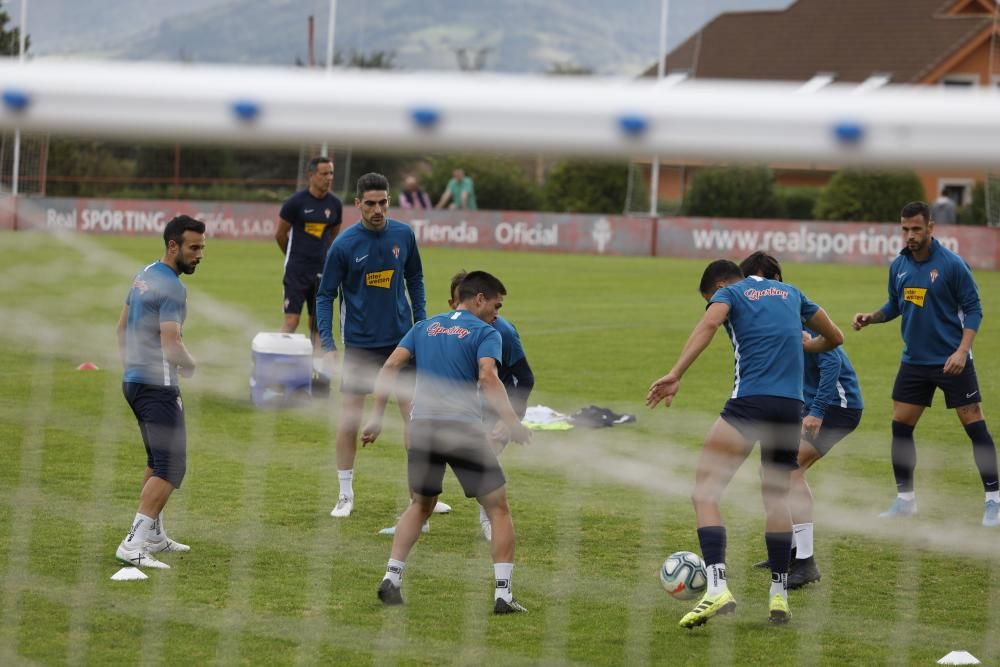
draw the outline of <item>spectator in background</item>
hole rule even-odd
[[[433,208],[430,197],[427,192],[420,187],[416,178],[413,175],[405,177],[404,184],[399,197],[399,206],[403,209],[429,209]]]
[[[465,174],[463,169],[459,168],[453,170],[452,178],[448,182],[446,188],[435,208],[456,208],[473,210],[477,209],[473,180]]]
[[[955,202],[948,195],[946,190],[942,189],[940,195],[934,202],[931,208],[931,218],[935,224],[957,224],[957,214]]]

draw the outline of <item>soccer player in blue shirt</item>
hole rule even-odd
[[[163,523],[163,510],[173,490],[180,487],[186,468],[186,430],[183,406],[177,376],[191,377],[197,365],[182,340],[182,329],[186,314],[186,290],[179,278],[181,274],[193,274],[202,259],[205,242],[205,223],[186,216],[178,216],[168,222],[164,229],[165,253],[161,259],[148,265],[134,277],[117,325],[119,353],[124,367],[123,393],[137,420],[147,457],[138,510],[128,532],[116,551],[116,558],[123,563],[137,567],[168,569],[169,565],[157,559],[153,553],[190,551],[190,547],[172,540],[167,536]]]
[[[500,365],[498,372],[511,404],[519,418],[523,419],[526,411],[529,397],[534,385],[535,379],[516,327],[504,317],[498,315],[491,325],[501,333],[502,343]],[[498,456],[505,449],[506,439],[494,437],[494,427],[502,428],[497,415],[487,404],[484,408],[484,415],[491,445]],[[451,278],[449,308],[456,309],[460,302],[458,287],[467,275],[466,271],[460,271]],[[492,526],[484,508],[479,505],[481,532],[486,541],[492,540]]]
[[[355,204],[362,220],[339,233],[326,258],[317,298],[318,327],[327,370],[335,368],[339,359],[333,333],[332,301],[339,292],[341,332],[345,348],[342,361],[341,389],[342,405],[336,436],[336,458],[340,489],[337,504],[330,514],[335,517],[349,517],[354,507],[353,471],[365,397],[373,392],[375,378],[379,369],[414,323],[426,318],[422,265],[414,233],[408,226],[388,217],[389,184],[384,175],[369,172],[357,180]],[[411,407],[408,392],[399,391],[397,400],[404,425],[408,424]],[[403,374],[412,379],[412,368]],[[451,509],[442,504],[440,511]]]
[[[804,400],[802,432],[797,460],[798,469],[792,472],[789,502],[793,526],[793,551],[788,578],[788,589],[795,589],[820,580],[821,576],[813,555],[813,495],[805,477],[805,471],[829,452],[833,446],[856,429],[862,416],[863,402],[857,376],[843,348],[839,348],[819,354],[806,354],[804,358],[803,396]],[[740,269],[746,277],[754,275],[783,282],[781,266],[777,259],[759,250],[740,263]],[[764,569],[769,567],[768,561],[764,560],[754,566]],[[816,333],[805,329],[804,342]]]
[[[1000,495],[996,449],[981,408],[981,395],[972,356],[972,344],[982,320],[982,310],[977,287],[969,267],[961,257],[943,246],[933,236],[934,225],[928,204],[919,201],[907,204],[901,211],[901,228],[906,245],[889,268],[888,301],[877,311],[855,314],[852,324],[855,330],[901,317],[901,330],[904,346],[901,363],[892,391],[893,407],[891,456],[898,495],[889,509],[879,515],[885,518],[910,517],[918,511],[912,479],[917,461],[913,432],[925,408],[930,407],[936,387],[942,390],[947,408],[955,410],[972,444],[973,455],[985,492],[985,505],[981,525],[989,527],[1000,525]]]
[[[458,287],[460,303],[456,309],[419,322],[408,332],[385,363],[378,377],[375,404],[361,439],[372,444],[380,434],[387,399],[397,381],[399,371],[415,359],[417,373],[408,451],[408,480],[414,499],[398,521],[386,572],[378,591],[378,597],[386,605],[402,604],[401,578],[408,554],[420,536],[421,527],[432,512],[441,491],[446,464],[452,468],[467,497],[474,497],[485,509],[493,527],[492,551],[495,580],[494,614],[507,614],[527,611],[513,598],[511,584],[515,538],[506,492],[505,476],[489,443],[483,423],[482,402],[484,398],[499,417],[506,438],[520,442],[530,442],[531,435],[512,408],[497,372],[502,343],[499,332],[489,324],[496,319],[507,292],[501,281],[484,271],[470,272]]]
[[[309,313],[309,326],[314,346],[320,347],[315,312],[316,294],[327,251],[338,233],[342,222],[342,203],[331,191],[335,167],[329,157],[319,156],[311,159],[307,166],[308,187],[287,199],[281,207],[275,239],[284,256],[283,295],[284,319],[281,332],[291,333],[297,331],[304,303]]]
[[[708,588],[700,603],[680,620],[680,627],[690,628],[706,623],[714,615],[735,612],[736,602],[727,586],[725,562],[726,532],[720,512],[721,495],[758,440],[761,444],[761,480],[766,519],[765,539],[772,576],[769,597],[769,621],[783,624],[791,618],[787,600],[787,577],[792,539],[792,526],[788,503],[791,472],[797,467],[803,391],[803,351],[814,353],[829,351],[842,343],[844,337],[823,310],[792,285],[755,276],[744,278],[738,266],[729,260],[715,260],[704,271],[698,290],[709,304],[702,319],[693,330],[671,371],[651,384],[645,401],[651,409],[661,401],[669,408],[678,392],[683,375],[708,346],[720,326],[725,328],[735,349],[734,387],[728,402],[706,437],[697,467],[693,499],[701,548],[708,571]],[[803,343],[802,322],[821,335]]]

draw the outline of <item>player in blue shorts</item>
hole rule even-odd
[[[791,472],[796,469],[803,402],[803,351],[814,353],[829,351],[842,343],[844,337],[823,310],[792,285],[755,276],[745,278],[737,265],[729,260],[715,260],[704,271],[698,290],[709,304],[702,319],[693,330],[671,371],[651,384],[645,401],[651,409],[661,401],[669,408],[678,392],[683,375],[708,346],[720,326],[725,328],[735,349],[734,387],[728,402],[706,437],[697,467],[693,499],[701,548],[708,571],[708,590],[696,607],[682,618],[679,626],[692,629],[716,615],[735,611],[736,601],[727,586],[725,562],[726,534],[720,511],[720,498],[736,471],[760,440],[762,493],[766,516],[765,539],[772,576],[769,598],[769,618],[772,623],[785,623],[791,618],[787,600],[787,577],[792,539],[792,526],[788,503]],[[802,322],[821,335],[803,343]]]
[[[308,187],[288,198],[281,207],[275,239],[284,256],[283,295],[284,320],[280,331],[288,333],[295,332],[299,324],[303,306],[307,306],[310,330],[314,346],[320,348],[315,312],[315,301],[320,277],[328,250],[340,229],[342,221],[342,203],[331,191],[335,169],[331,158],[323,156],[311,158],[307,167]]]
[[[341,362],[341,388],[342,404],[336,437],[336,459],[340,489],[337,502],[330,514],[335,517],[349,517],[354,507],[353,471],[357,448],[357,436],[366,395],[373,393],[375,377],[382,365],[414,323],[426,318],[425,299],[422,266],[415,236],[410,227],[388,217],[389,182],[382,174],[368,173],[357,180],[355,204],[361,216],[360,221],[344,230],[337,236],[326,258],[317,299],[318,327],[324,355],[324,364],[330,373]],[[333,333],[333,300],[340,293],[340,321],[344,350],[343,359],[339,360]],[[408,424],[411,409],[409,392],[400,390],[397,400],[404,425]],[[412,381],[412,368],[403,374]]]
[[[793,551],[788,578],[788,589],[796,589],[821,579],[813,554],[813,495],[805,477],[805,471],[829,452],[833,446],[856,429],[862,416],[863,402],[857,376],[843,348],[839,348],[819,354],[805,354],[804,360],[803,396],[804,400],[802,431],[797,461],[798,469],[792,472],[789,502],[793,526]],[[760,251],[750,254],[739,266],[745,276],[755,275],[774,280],[783,281],[781,265],[774,257]],[[768,568],[768,561],[764,560],[754,566],[763,569]],[[804,328],[804,336],[812,337],[816,333]]]
[[[519,419],[523,419],[526,411],[529,397],[535,382],[533,372],[529,364],[518,332],[515,326],[499,314],[492,324],[501,334],[502,344],[500,364],[498,375],[505,388],[509,400]],[[484,405],[485,423],[492,447],[498,456],[508,444],[506,440],[495,436],[493,428],[498,427],[499,417],[488,405]],[[450,308],[456,309],[460,302],[457,288],[468,273],[460,271],[452,277],[450,288],[451,297],[448,302]],[[492,539],[492,526],[484,508],[479,505],[481,533],[488,542]]]
[[[981,395],[972,355],[972,344],[983,318],[978,289],[970,268],[960,256],[944,247],[933,237],[934,225],[928,204],[913,201],[902,208],[901,227],[906,245],[889,268],[888,301],[877,311],[855,314],[852,324],[855,330],[901,317],[901,330],[904,346],[901,363],[892,392],[893,406],[891,455],[898,495],[890,508],[880,515],[885,518],[909,517],[917,512],[913,478],[916,462],[916,451],[913,432],[925,408],[931,406],[935,389],[942,389],[947,407],[955,410],[972,444],[973,455],[985,492],[985,504],[981,525],[988,527],[1000,526],[1000,496],[996,449],[981,407]]]
[[[511,583],[515,538],[506,492],[505,477],[483,427],[482,399],[499,415],[503,436],[518,442],[530,442],[531,435],[512,408],[497,372],[502,344],[499,332],[489,324],[496,319],[507,291],[501,282],[487,272],[473,271],[459,285],[460,303],[456,309],[419,322],[407,333],[385,363],[378,377],[375,404],[361,439],[366,443],[374,442],[380,434],[387,400],[397,381],[399,371],[415,359],[417,371],[408,453],[408,480],[414,499],[397,524],[386,572],[377,593],[384,605],[402,604],[401,578],[408,554],[421,535],[421,527],[432,512],[440,493],[446,464],[452,468],[467,497],[474,497],[485,509],[493,527],[492,551],[495,580],[494,613],[503,614],[527,611],[512,596]]]
[[[147,456],[146,465],[137,513],[125,537],[116,550],[117,560],[132,566],[165,569],[170,567],[151,554],[189,551],[190,547],[168,538],[163,523],[163,510],[172,492],[181,485],[186,469],[186,429],[178,376],[191,377],[197,365],[182,340],[182,329],[186,316],[186,290],[180,280],[181,274],[193,274],[202,259],[205,242],[205,223],[186,216],[178,216],[168,222],[164,229],[165,253],[161,259],[148,265],[134,277],[117,326],[118,347],[124,368],[123,393],[137,420]]]

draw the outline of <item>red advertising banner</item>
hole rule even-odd
[[[888,265],[903,245],[898,225],[882,224],[698,218],[659,218],[496,211],[392,210],[391,215],[412,227],[420,245],[608,255],[741,259],[751,252],[764,249],[783,261]],[[206,222],[211,237],[238,239],[274,239],[280,205],[256,203],[0,197],[0,229],[30,229],[99,234],[161,234],[165,223],[176,214],[186,214]],[[959,253],[974,269],[1000,269],[1000,228],[938,226],[934,236],[945,246]],[[352,224],[356,213],[350,205],[345,207],[345,220]]]
[[[274,239],[280,205],[229,202],[177,201],[65,198],[18,198],[16,228],[56,231],[71,231],[80,233],[130,235],[161,234],[166,223],[176,215],[185,214],[206,222],[208,235],[217,238],[245,238]]]
[[[649,218],[629,218],[621,216],[608,216],[496,211],[393,211],[391,215],[413,227],[418,243],[424,246],[462,246],[492,249],[508,249],[587,254],[632,255],[649,256],[652,250],[653,226]]]
[[[898,225],[888,224],[692,218],[661,218],[657,222],[655,255],[660,256],[742,259],[755,250],[765,250],[783,261],[809,263],[888,264],[901,251],[903,240]],[[974,269],[1000,269],[1000,228],[942,225],[935,228],[934,235],[944,246],[960,254]]]

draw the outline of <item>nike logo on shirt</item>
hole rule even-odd
[[[368,257],[367,253],[365,256],[360,257],[356,257],[355,260],[356,263],[359,263]]]
[[[303,213],[308,214],[314,212],[315,209],[304,209]]]
[[[975,391],[971,393],[967,393],[966,395],[966,398],[970,398],[977,394],[978,392],[978,390]]]

